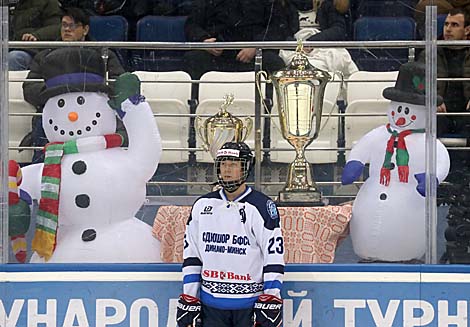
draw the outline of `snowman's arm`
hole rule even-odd
[[[436,146],[436,178],[438,184],[444,181],[448,174],[450,167],[450,160],[448,152],[444,145],[437,139]],[[425,192],[426,184],[425,182],[426,176],[425,172],[421,172],[423,173],[415,174],[416,181],[417,179],[418,184],[416,188],[419,194],[425,197]]]
[[[438,140],[436,142],[436,176],[437,178],[439,183],[443,182],[447,176],[449,172],[450,168],[450,159],[449,154],[445,146]]]
[[[371,149],[371,145],[377,143],[377,138],[384,126],[381,126],[369,132],[359,139],[355,145],[353,146],[351,151],[348,157],[348,162],[353,160],[358,161],[364,164],[370,162],[371,154],[372,153]]]
[[[40,199],[41,195],[41,179],[43,167],[43,163],[39,164],[35,164],[23,167],[22,166],[22,171],[23,179],[21,185],[21,189],[25,191],[30,195],[32,199],[36,199],[36,200]]]
[[[150,105],[146,101],[134,104],[129,100],[122,102],[122,110],[126,113],[122,120],[126,129],[129,139],[128,154],[132,160],[133,164],[143,172],[147,179],[153,175],[158,165],[162,151],[162,144],[159,130],[152,112]]]
[[[370,161],[370,145],[374,138],[377,133],[375,129],[362,137],[353,147],[348,157],[348,160],[343,170],[342,177],[342,184],[347,185],[352,183],[358,179],[362,174],[365,164]]]

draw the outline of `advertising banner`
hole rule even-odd
[[[284,327],[368,327],[457,326],[468,327],[470,283],[470,267],[455,265],[448,266],[392,265],[287,265],[283,289],[284,309]],[[0,275],[0,327],[57,327],[113,326],[126,327],[176,327],[175,316],[177,299],[182,290],[181,265],[154,264],[150,265],[129,264],[103,265],[32,265],[2,265]]]

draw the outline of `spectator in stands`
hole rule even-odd
[[[151,14],[155,15],[170,16],[186,16],[190,14],[192,5],[192,0],[181,0],[177,1],[171,0],[149,0],[151,4]]]
[[[437,52],[437,72],[438,78],[453,78],[470,77],[470,53],[468,49],[464,47],[460,48],[452,47],[438,47]],[[470,109],[470,81],[438,81],[437,93],[444,98],[444,103],[438,107],[438,112],[468,112]],[[443,29],[443,36],[444,40],[466,40],[470,32],[470,17],[468,12],[462,9],[451,9],[445,21]],[[438,136],[449,134],[456,134],[470,136],[470,121],[467,117],[438,116]],[[420,54],[419,60],[425,62],[425,51]]]
[[[417,25],[417,29],[420,37],[424,39],[425,35],[425,10],[426,6],[430,5],[437,6],[437,14],[448,14],[451,10],[455,8],[459,8],[468,11],[470,10],[470,0],[420,0],[417,4],[415,8],[415,18]]]
[[[348,32],[346,15],[349,11],[349,0],[323,0],[318,9],[316,16],[316,23],[319,25],[320,33],[314,34],[306,40],[310,41],[340,41],[348,39]]]
[[[59,5],[62,10],[65,11],[70,8],[79,8],[84,11],[87,15],[97,15],[95,4],[98,2],[94,0],[59,0]]]
[[[82,41],[91,40],[89,34],[90,24],[89,16],[82,10],[78,8],[69,8],[64,13],[61,20],[61,41]],[[36,108],[37,112],[42,112],[44,104],[39,95],[46,87],[44,82],[25,82],[23,85],[23,92],[25,100]],[[54,49],[47,49],[37,54],[31,64],[30,71],[27,77],[29,79],[43,79],[45,74],[44,71],[50,69],[43,64],[46,57],[54,54]],[[32,145],[33,146],[44,146],[47,142],[42,126],[42,121],[41,117],[33,117],[32,126],[32,133],[22,142],[22,146]],[[109,78],[115,78],[125,72],[115,53],[109,50],[108,55],[108,59],[106,63]],[[36,151],[33,157],[33,163],[42,161],[43,157],[43,151]],[[122,124],[118,124],[118,132],[122,131]],[[101,48],[95,50],[101,53]]]
[[[268,41],[293,39],[293,35],[299,29],[298,13],[295,7],[287,0],[259,0],[255,1],[245,0],[194,0],[192,11],[186,22],[185,31],[187,41],[212,43],[217,42],[252,41]],[[193,79],[198,79],[206,72],[211,70],[230,71],[249,71],[254,69],[255,48],[246,48],[239,50],[230,50],[214,49],[189,51],[185,55],[186,69]],[[277,50],[264,50],[263,55],[263,69],[270,71],[275,71],[284,68],[284,62],[279,56]],[[197,93],[193,86],[193,96]]]
[[[57,40],[59,33],[60,16],[61,14],[57,0],[20,0],[14,5],[10,6],[10,10],[9,39],[13,41],[46,41]],[[23,50],[13,50],[8,53],[9,70],[27,70],[34,56],[39,51],[35,49],[25,49]]]

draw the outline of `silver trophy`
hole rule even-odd
[[[262,77],[274,85],[276,93],[279,112],[279,119],[282,135],[294,148],[296,152],[296,157],[289,167],[286,185],[279,194],[278,203],[299,203],[303,205],[323,205],[320,193],[313,179],[311,166],[305,157],[305,148],[317,138],[320,128],[325,87],[332,78],[328,72],[316,68],[310,64],[303,50],[302,42],[298,43],[295,55],[290,64],[286,69],[274,72],[268,80],[266,72],[260,71],[256,77],[259,91]]]
[[[196,117],[195,123],[197,131],[203,143],[203,148],[207,151],[209,151],[213,159],[215,159],[217,152],[222,146],[225,143],[230,141],[239,142],[243,142],[252,130],[252,119],[248,117],[242,120],[234,116],[227,111],[228,107],[233,104],[234,98],[233,94],[227,94],[224,98],[224,102],[220,107],[219,112],[205,120],[200,117]]]

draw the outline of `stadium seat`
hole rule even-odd
[[[416,24],[413,18],[407,17],[360,17],[354,24],[354,40],[359,41],[371,41],[410,40],[415,40],[416,36]],[[371,71],[389,71],[398,70],[401,64],[408,61],[408,49],[371,49],[351,50],[352,55],[360,70]]]
[[[137,21],[137,31],[136,40],[142,42],[185,42],[184,25],[186,20],[186,16],[147,16]],[[135,70],[154,71],[177,71],[183,69],[183,59],[184,51],[160,50],[153,50],[134,50],[132,57],[133,66]]]
[[[337,152],[333,151],[309,150],[317,148],[336,148],[338,136],[338,116],[323,116],[322,118],[320,130],[318,138],[308,146],[305,154],[307,159],[311,163],[333,163],[337,161]],[[271,128],[271,149],[291,149],[291,151],[271,151],[270,157],[272,162],[289,163],[293,161],[295,157],[295,150],[282,136],[278,117],[272,117]],[[340,90],[341,82],[341,78],[335,73],[334,80],[328,83],[325,90],[322,113],[324,115],[333,114],[338,113],[337,101]],[[278,106],[276,102],[273,108],[273,115],[278,115]]]
[[[180,114],[189,115],[189,108],[188,101],[191,95],[191,91],[190,76],[186,73],[181,71],[165,72],[152,72],[139,71],[135,72],[141,81],[141,90],[147,101],[155,114]],[[164,150],[160,162],[163,163],[176,163],[188,161],[188,151],[184,150],[178,151],[165,151],[166,148],[188,148],[189,122],[189,116],[184,117],[158,117],[156,118],[162,140]],[[172,81],[176,83],[153,83],[157,81]]]
[[[237,116],[244,121],[247,116],[251,116],[252,121],[254,126],[255,100],[255,75],[253,71],[249,72],[222,72],[212,71],[204,74],[199,81],[203,82],[211,81],[213,82],[220,81],[220,83],[201,83],[199,87],[199,104],[196,110],[197,115],[213,115],[219,111],[220,107],[224,102],[224,96],[230,93],[234,95],[234,103],[226,110],[234,116]],[[200,150],[197,154],[197,162],[213,163],[213,159],[207,151],[202,152]],[[252,129],[245,142],[253,149],[254,147],[254,130]],[[203,146],[202,141],[196,130],[196,143],[198,148]],[[229,81],[242,82],[244,81],[248,83],[224,83]],[[204,122],[208,117],[201,117]]]
[[[9,114],[29,114],[36,113],[36,109],[30,104],[25,101],[23,96],[22,81],[19,80],[25,80],[29,72],[30,71],[9,71]],[[21,141],[31,130],[31,122],[32,116],[15,116],[9,115],[9,146],[18,147]],[[32,155],[32,151],[28,150],[24,150],[20,152],[16,150],[9,150],[9,158],[21,163],[27,163],[31,162]]]
[[[93,38],[98,41],[127,41],[128,37],[128,23],[126,19],[122,16],[116,15],[111,16],[90,16],[90,33]]]
[[[90,34],[93,39],[97,41],[128,41],[128,23],[126,19],[122,16],[116,15],[110,16],[90,16]],[[128,50],[124,49],[115,49],[117,55],[123,66],[127,68],[128,54]]]
[[[359,71],[352,74],[349,78],[347,84],[347,103],[349,104],[354,101],[359,100],[380,100],[384,99],[382,93],[384,88],[394,85],[399,71],[376,72]]]
[[[443,36],[443,29],[445,21],[447,17],[447,14],[439,14],[441,15],[437,15],[437,34],[438,38]]]
[[[390,101],[386,99],[381,95],[384,88],[396,85],[395,81],[398,75],[398,71],[382,72],[370,72],[360,71],[351,75],[348,82],[347,103],[346,114],[352,114],[356,113],[365,114],[381,114],[384,116],[375,116],[365,117],[367,116],[356,117],[346,116],[345,131],[346,147],[350,148],[365,134],[375,128],[388,122],[386,115]]]

